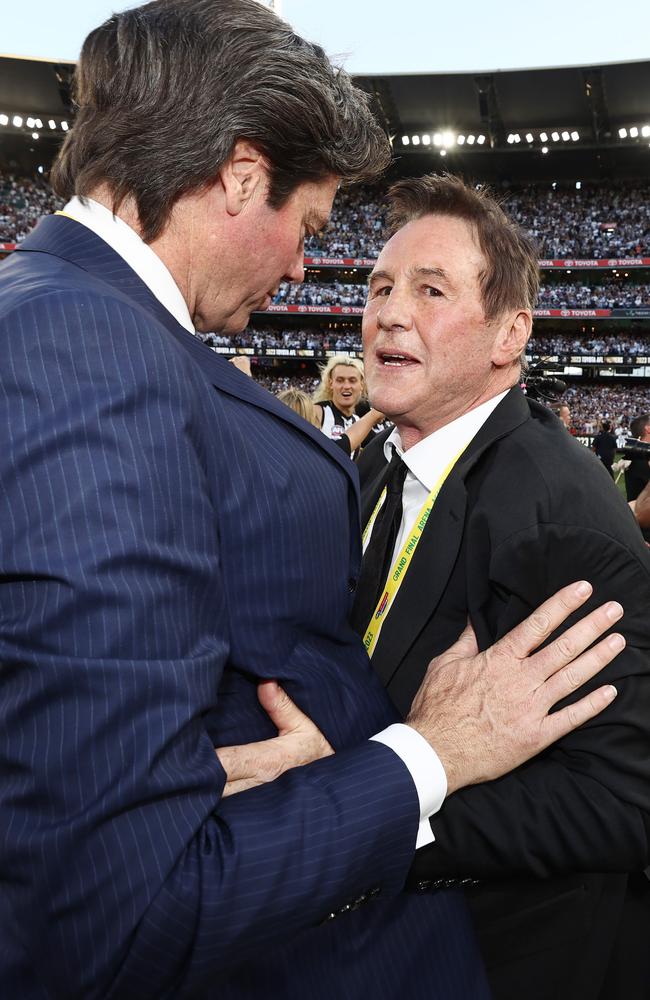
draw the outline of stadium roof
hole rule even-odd
[[[357,82],[373,96],[373,105],[395,142],[395,150],[407,170],[431,169],[430,161],[442,166],[439,157],[449,155],[444,164],[454,170],[453,162],[461,162],[463,172],[490,179],[504,175],[513,178],[522,172],[532,174],[552,171],[561,176],[647,176],[650,163],[650,60],[607,65],[465,74],[384,75],[357,77]],[[51,146],[60,140],[62,121],[72,117],[70,87],[74,65],[0,56],[0,144],[6,156],[22,162],[18,147],[27,138],[28,153],[43,163]],[[27,116],[44,120],[36,138]],[[15,115],[23,117],[20,127],[13,124]],[[511,155],[528,151],[526,158]]]
[[[362,86],[377,97],[390,131],[395,134],[424,132],[442,129],[489,131],[491,123],[500,122],[505,133],[538,129],[569,128],[580,129],[593,140],[607,140],[619,126],[650,124],[650,60],[593,67],[503,71],[493,73],[406,75],[356,78]]]

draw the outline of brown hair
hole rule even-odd
[[[506,309],[533,309],[539,293],[539,274],[538,251],[534,241],[519,225],[507,216],[498,200],[484,186],[476,190],[457,177],[447,174],[431,174],[422,177],[399,181],[390,188],[388,194],[388,230],[390,236],[411,221],[430,215],[445,215],[464,220],[471,225],[487,265],[479,276],[485,319],[494,320]]]
[[[300,183],[336,176],[347,182],[378,178],[390,161],[390,142],[368,109],[369,96],[354,86],[347,73],[333,67],[323,50],[294,33],[290,26],[255,0],[158,0],[114,15],[85,38],[76,74],[75,98],[78,109],[75,124],[67,136],[51,174],[52,187],[63,197],[84,196],[104,182],[112,191],[114,212],[129,195],[134,197],[144,238],[148,243],[161,233],[176,199],[213,181],[239,139],[250,140],[267,159],[270,173],[269,204],[279,209]]]

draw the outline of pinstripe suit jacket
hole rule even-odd
[[[418,815],[416,791],[404,766],[388,747],[361,741],[395,718],[346,619],[360,558],[356,472],[343,454],[276,400],[181,329],[124,261],[89,230],[64,217],[44,219],[0,272],[0,428],[0,663],[2,721],[0,800],[0,996],[9,998],[269,996],[355,996],[339,977],[390,997],[384,965],[404,983],[395,954],[419,934],[431,957],[430,929],[440,953],[422,981],[436,981],[423,996],[481,996],[481,978],[460,901],[397,900],[392,908],[381,901],[398,893],[410,862]],[[262,739],[275,733],[256,701],[256,681],[276,676],[340,752],[259,789],[220,800],[225,778],[212,746]],[[305,937],[304,946],[274,950],[273,987],[259,958],[275,939],[303,942],[298,932],[371,890],[380,900]],[[387,942],[385,959],[368,943],[368,927]],[[462,947],[467,955],[457,972],[447,953]],[[329,955],[339,946],[346,957],[333,964]],[[442,944],[440,924],[451,927]]]

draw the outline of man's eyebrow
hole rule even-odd
[[[436,267],[425,267],[421,266],[412,268],[410,272],[413,276],[420,277],[430,277],[444,282],[450,284],[452,283],[447,273],[444,269]]]
[[[391,276],[388,272],[384,270],[379,269],[373,271],[368,277],[367,281],[369,286],[378,280],[392,280]]]

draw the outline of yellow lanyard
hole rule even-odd
[[[438,495],[447,477],[465,449],[465,446],[451,460],[428,495],[416,518],[414,525],[395,561],[388,575],[384,590],[373,613],[363,640],[368,656],[372,657],[380,634],[383,623],[391,608],[408,569]],[[386,488],[384,488],[365,528],[363,534],[364,545],[372,530],[377,517],[386,497]]]

